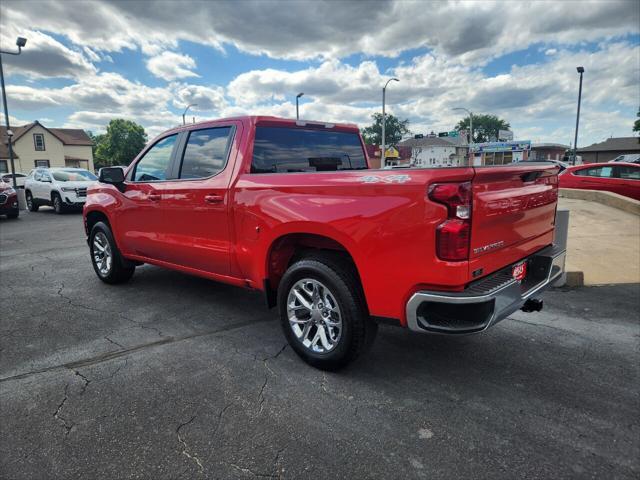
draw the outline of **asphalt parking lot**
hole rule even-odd
[[[0,477],[9,479],[78,478],[432,478],[639,478],[640,469],[640,285],[594,287],[550,292],[545,298],[545,310],[536,314],[519,313],[482,335],[453,338],[415,335],[394,327],[381,327],[375,346],[365,358],[340,373],[323,373],[307,366],[287,347],[273,311],[267,311],[259,294],[148,266],[140,267],[130,283],[120,286],[102,285],[91,268],[80,214],[55,215],[48,207],[14,221],[0,219],[0,416]]]

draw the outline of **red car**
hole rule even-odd
[[[559,177],[560,188],[596,190],[608,191],[639,200],[640,200],[640,165],[629,163],[617,163],[595,164],[586,164],[567,168]]]
[[[0,215],[5,215],[12,220],[19,217],[19,211],[17,193],[10,184],[0,179]]]
[[[391,170],[369,170],[365,148],[357,126],[292,120],[258,116],[226,119],[184,126],[166,132],[150,142],[126,170],[119,167],[102,168],[98,182],[89,188],[83,216],[91,258],[96,275],[106,283],[123,283],[132,276],[137,265],[148,263],[263,292],[268,306],[278,306],[284,333],[295,352],[310,364],[323,369],[336,369],[350,362],[372,344],[379,322],[403,326],[417,332],[457,334],[483,331],[520,308],[530,312],[542,308],[538,295],[562,273],[565,249],[553,245],[557,193],[557,167],[550,164]]]

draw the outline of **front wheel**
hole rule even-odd
[[[319,253],[305,257],[291,265],[283,277],[278,290],[278,302],[282,327],[286,337],[293,349],[304,361],[317,368],[325,370],[336,370],[345,366],[361,355],[372,343],[377,331],[377,324],[369,318],[360,283],[353,267],[338,255]]]
[[[26,191],[26,201],[28,210],[32,212],[37,212],[39,208],[39,206],[34,199],[31,192],[30,191]]]
[[[54,193],[52,197],[53,205],[54,210],[56,214],[60,214],[64,213],[64,206],[61,198],[59,194],[55,193]]]
[[[93,267],[100,280],[106,283],[113,284],[123,283],[129,280],[132,276],[135,270],[135,266],[122,257],[118,249],[109,226],[103,222],[97,222],[93,227],[90,234],[90,250]]]

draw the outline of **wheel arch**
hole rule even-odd
[[[268,307],[276,306],[276,293],[281,279],[290,265],[310,252],[324,251],[333,253],[352,266],[359,282],[362,287],[362,280],[358,268],[356,260],[347,246],[342,242],[325,234],[306,232],[289,232],[279,236],[271,242],[266,252],[264,269],[263,284]]]

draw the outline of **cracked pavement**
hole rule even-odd
[[[399,328],[382,326],[372,351],[360,361],[340,373],[324,373],[304,365],[287,346],[274,311],[267,311],[259,294],[149,266],[140,267],[129,284],[109,287],[98,280],[91,267],[80,214],[55,215],[47,207],[36,213],[22,214],[18,221],[0,220],[0,415],[0,479],[128,478],[155,479],[239,478],[638,478],[640,474],[640,285],[624,285],[553,291],[545,295],[545,309],[537,314],[518,313],[482,335],[459,337],[413,335]]]

